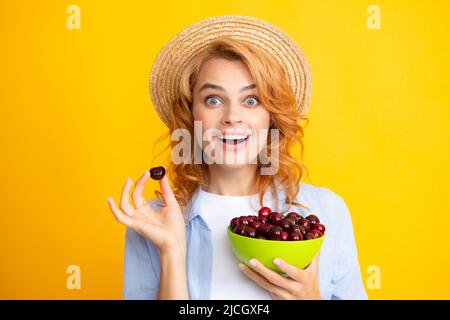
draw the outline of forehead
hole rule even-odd
[[[239,60],[231,61],[219,58],[208,60],[200,70],[197,83],[196,84],[196,91],[206,82],[213,83],[231,90],[236,89],[240,89],[241,87],[252,83],[252,77],[245,63]]]

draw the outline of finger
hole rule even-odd
[[[273,262],[280,270],[284,272],[292,279],[299,282],[303,282],[304,280],[304,270],[299,269],[296,267],[279,258],[275,258]]]
[[[121,198],[120,207],[124,212],[130,216],[134,215],[133,214],[134,208],[130,203],[129,198],[129,194],[132,182],[132,178],[128,178],[122,190]]]
[[[136,208],[139,208],[147,204],[143,194],[145,183],[149,180],[150,174],[148,170],[146,170],[136,183],[134,189],[132,193],[132,197],[134,204]]]
[[[110,209],[114,215],[116,219],[119,223],[124,224],[128,226],[131,226],[132,221],[131,217],[130,217],[122,212],[120,209],[118,209],[113,198],[107,198],[107,201],[109,205]]]
[[[288,292],[282,288],[279,287],[274,285],[265,279],[265,278],[246,266],[240,262],[239,267],[244,274],[262,288],[279,297],[285,296],[289,293]]]
[[[306,272],[314,274],[317,274],[318,272],[319,265],[320,251],[315,255],[315,256],[311,263],[309,264],[307,268],[304,269]]]
[[[170,207],[174,206],[178,206],[178,204],[168,180],[167,175],[164,175],[162,179],[160,181],[160,189],[164,199],[166,206]]]
[[[271,296],[273,300],[282,300],[282,298],[281,297],[276,295],[277,294],[271,293]]]
[[[264,277],[266,279],[271,283],[277,286],[287,289],[291,287],[291,283],[293,280],[288,279],[274,271],[269,269],[257,260],[253,258],[253,259],[250,260],[250,264],[254,270]],[[254,264],[251,263],[254,262]]]

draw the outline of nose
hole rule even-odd
[[[222,122],[226,125],[233,126],[237,125],[242,124],[243,120],[242,119],[241,108],[239,105],[233,104],[229,104],[231,105],[228,105],[225,112],[224,113]]]

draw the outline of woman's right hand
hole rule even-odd
[[[113,198],[107,199],[111,210],[118,222],[129,227],[142,236],[149,240],[163,252],[173,251],[182,253],[186,253],[185,224],[181,209],[173,193],[166,174],[160,181],[160,189],[166,205],[158,212],[149,206],[143,195],[144,185],[149,179],[150,174],[147,169],[142,176],[136,183],[132,196],[134,207],[129,200],[129,196],[132,179],[128,178],[122,190],[120,205],[120,210],[116,205]]]

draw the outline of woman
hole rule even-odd
[[[289,36],[275,26],[255,18],[233,15],[227,15],[203,20],[186,28],[172,39],[160,52],[152,68],[150,86],[152,99],[158,113],[169,129],[169,134],[188,133],[188,139],[181,144],[183,152],[173,154],[168,171],[174,186],[172,190],[166,174],[160,181],[160,192],[156,192],[157,197],[147,202],[143,196],[144,183],[149,179],[149,171],[145,172],[136,183],[132,194],[133,206],[129,201],[132,179],[128,179],[123,189],[119,209],[112,198],[108,198],[110,208],[118,221],[126,226],[126,239],[123,294],[125,299],[367,299],[362,282],[350,215],[344,201],[329,189],[300,183],[305,167],[294,159],[289,150],[297,143],[302,147],[303,129],[299,122],[306,119],[311,87],[311,79],[308,64],[301,50]],[[320,252],[306,269],[301,270],[279,259],[273,261],[288,275],[283,276],[265,267],[254,258],[249,263],[252,267],[239,263],[232,253],[225,230],[232,217],[254,214],[264,205],[283,214],[293,211],[303,216],[314,213],[328,229]],[[173,150],[178,149],[180,143],[173,138],[171,144]]]

